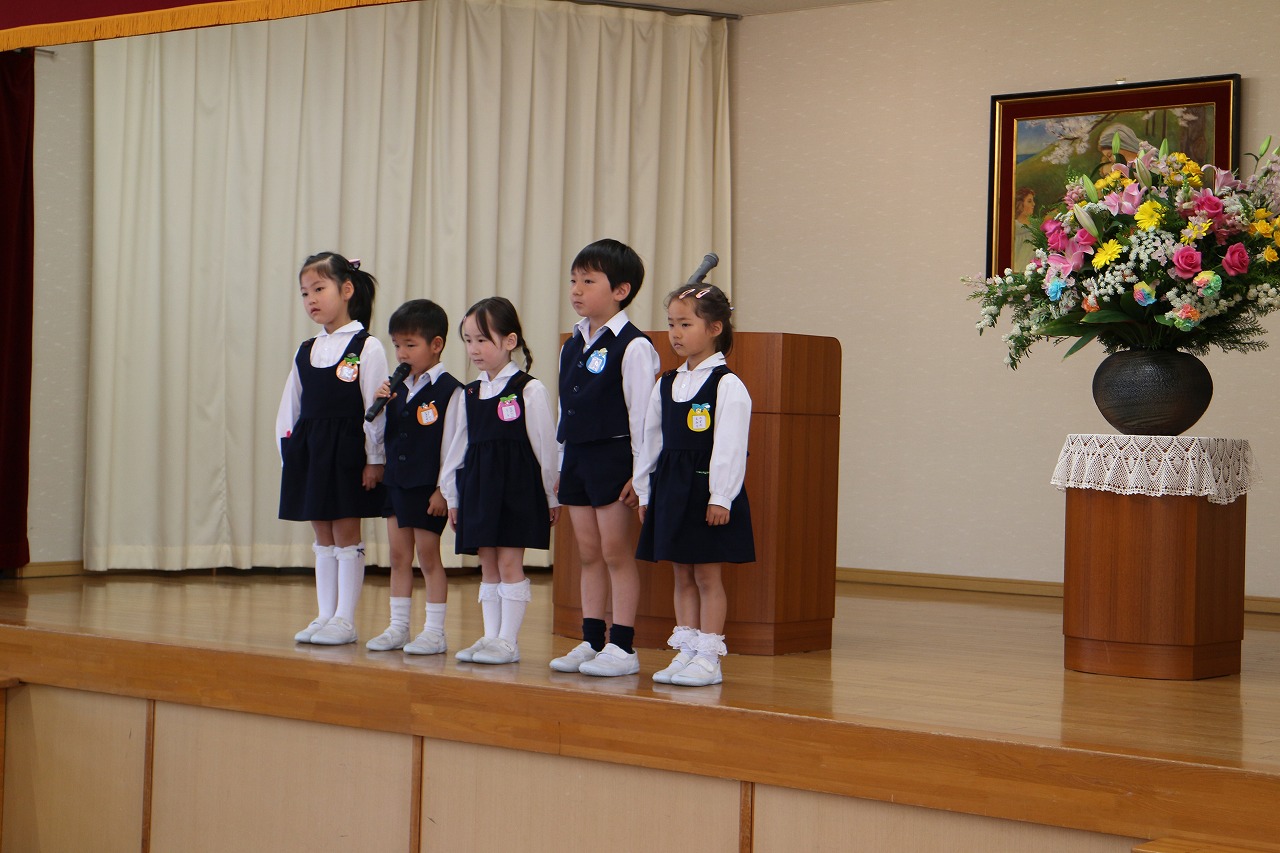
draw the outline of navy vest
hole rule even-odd
[[[358,376],[359,370],[363,369],[359,362],[364,345],[369,336],[367,330],[362,330],[354,335],[349,342],[342,357],[336,365],[313,367],[310,354],[316,339],[312,338],[302,343],[296,353],[295,360],[302,389],[299,420],[330,418],[354,418],[363,416],[364,403]],[[338,370],[355,374],[352,381],[345,381],[338,376]]]
[[[627,347],[637,338],[650,339],[629,321],[617,336],[607,327],[587,352],[583,351],[582,335],[577,330],[562,349],[559,370],[560,420],[556,440],[563,443],[582,443],[630,436],[630,426],[622,382],[622,362]]]
[[[698,451],[704,453],[709,461],[714,442],[714,424],[720,379],[731,372],[726,365],[719,365],[714,369],[691,399],[680,404],[672,399],[672,388],[677,371],[671,370],[661,376],[662,450],[673,450]]]
[[[405,383],[401,382],[391,390],[395,396],[387,402],[385,439],[386,451],[386,465],[383,482],[390,487],[411,488],[436,485],[439,475],[445,417],[454,392],[462,384],[449,373],[443,372],[431,383],[419,389],[416,395],[410,397]]]

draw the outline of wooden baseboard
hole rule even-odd
[[[905,572],[851,568],[836,568],[836,581],[864,584],[996,593],[1063,598],[1063,584],[1058,582],[963,576],[929,573]],[[1280,613],[1280,598],[1257,596],[1245,596],[1245,611],[1252,613]]]
[[[16,578],[36,578],[57,577],[81,575],[86,573],[82,561],[60,561],[56,562],[46,562],[30,563],[16,570]]]

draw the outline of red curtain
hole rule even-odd
[[[0,570],[17,569],[30,561],[27,533],[28,505],[34,250],[33,204],[34,50],[0,52]]]

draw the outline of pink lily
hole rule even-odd
[[[1113,215],[1126,214],[1133,215],[1141,202],[1142,188],[1138,183],[1130,183],[1120,192],[1113,192],[1104,197],[1103,204],[1110,210]]]
[[[1207,177],[1205,183],[1211,187],[1214,194],[1221,195],[1224,191],[1241,189],[1244,185],[1237,179],[1231,171],[1219,168],[1208,164],[1201,170]]]

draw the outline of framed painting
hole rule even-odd
[[[1032,251],[1023,239],[1030,217],[1039,217],[1061,201],[1068,174],[1084,174],[1096,178],[1108,171],[1116,159],[1112,145],[1118,134],[1121,159],[1133,158],[1141,141],[1158,148],[1166,141],[1171,151],[1180,151],[1197,162],[1232,169],[1238,168],[1240,78],[1238,74],[1155,82],[992,96],[987,268],[989,275],[1001,274],[1006,269],[1023,270]]]

